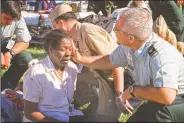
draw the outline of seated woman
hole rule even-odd
[[[63,122],[76,121],[80,122],[85,121],[83,122],[92,121],[100,121],[100,118],[104,118],[104,116],[96,115],[91,117],[77,116],[71,103],[72,103],[76,82],[78,70],[77,66],[71,61],[72,49],[72,38],[69,33],[62,30],[55,29],[48,32],[43,39],[44,41],[44,48],[48,55],[44,59],[40,61],[29,69],[26,73],[24,77],[23,84],[24,94],[23,99],[24,97],[24,111],[26,118],[34,122]],[[106,122],[108,119],[106,117]]]
[[[72,100],[74,92],[77,75],[77,67],[71,60],[72,40],[69,34],[62,30],[50,30],[46,35],[43,40],[44,40],[44,47],[48,55],[42,60],[36,64],[28,70],[24,77],[24,87],[23,85],[24,93],[24,110],[26,118],[32,121],[37,122],[41,121],[48,122],[56,122],[58,121],[69,122],[69,110]]]

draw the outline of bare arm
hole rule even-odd
[[[116,91],[123,91],[124,89],[124,69],[120,67],[116,68],[114,68],[113,71],[114,85],[115,92]]]
[[[147,87],[135,86],[134,93],[136,96],[137,97],[143,98],[149,100],[163,104],[170,104],[175,100],[176,94],[177,93],[175,89],[167,88],[163,88]]]
[[[5,61],[5,59],[3,53],[1,51],[1,68],[4,67]]]
[[[110,62],[109,55],[100,55],[98,56],[82,56],[80,61],[79,62],[79,63],[91,68],[96,69],[112,69],[116,67]]]
[[[26,100],[24,100],[24,112],[26,117],[32,121],[37,122],[57,122],[58,120],[51,118],[49,118],[45,116],[40,112],[37,110],[38,104],[36,103],[31,102]]]
[[[95,69],[112,69],[116,67],[110,62],[109,55],[105,55],[91,56],[81,56],[77,49],[73,46],[72,51],[72,57],[74,61],[85,66]]]
[[[167,88],[161,88],[151,87],[135,86],[134,89],[134,95],[137,97],[145,99],[159,103],[164,104],[172,104],[175,99],[176,95],[176,93],[177,93],[175,89]],[[130,88],[126,89],[123,95],[123,99],[126,100],[130,99],[131,98],[133,97],[130,94],[130,90],[128,89]]]
[[[14,54],[17,54],[25,50],[29,45],[29,43],[25,42],[18,42],[13,46],[12,50],[16,53]],[[11,59],[12,57],[10,53],[11,52],[7,52],[4,54],[5,62],[4,67],[7,68],[10,66]]]
[[[14,54],[17,54],[23,51],[28,48],[29,44],[28,42],[18,42],[13,46],[12,50],[16,53]]]

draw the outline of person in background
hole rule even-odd
[[[153,18],[154,22],[161,14],[163,16],[168,26],[172,32],[176,35],[177,41],[184,42],[184,17],[183,17],[181,12],[180,12],[179,8],[175,2],[174,0],[168,0],[170,1],[163,0],[157,1],[149,0],[149,5],[152,11]]]
[[[78,74],[76,89],[74,96],[74,101],[75,106],[79,109],[83,111],[84,115],[88,115],[94,114],[98,114],[117,119],[119,114],[117,107],[115,103],[115,96],[119,95],[120,92],[122,94],[124,81],[123,80],[123,68],[119,67],[114,69],[111,71],[99,71],[78,65],[80,70],[80,74]],[[67,4],[62,4],[51,12],[48,17],[51,20],[53,28],[59,29],[63,29],[70,33],[74,42],[80,53],[87,56],[93,56],[103,54],[110,54],[118,45],[106,31],[100,27],[89,23],[81,23],[77,21],[76,16],[74,12],[72,12],[72,7]],[[113,79],[112,76],[112,72],[113,70]],[[113,80],[114,77],[114,82]]]
[[[90,67],[94,69],[110,69],[115,68],[121,66],[128,66],[129,73],[132,77],[135,82],[133,85],[126,89],[122,95],[121,94],[122,101],[125,105],[126,100],[134,98],[141,98],[145,100],[145,103],[140,106],[137,110],[128,120],[128,122],[184,122],[184,116],[183,118],[184,110],[184,59],[181,53],[174,47],[154,33],[152,31],[153,21],[150,13],[144,9],[140,8],[130,8],[123,11],[115,26],[114,30],[118,39],[118,41],[121,45],[114,51],[110,54],[90,57],[85,56],[81,56],[77,50],[74,46],[72,52],[73,60],[83,65]]]
[[[117,8],[113,8],[116,6],[118,8],[126,7],[130,1],[131,0],[95,0],[97,1],[93,0],[88,0],[88,4],[87,11],[92,11],[97,14],[101,11],[104,16],[107,16],[108,14],[107,10],[106,9],[107,6],[112,6],[111,9],[112,9],[111,12],[112,12]],[[113,3],[114,5],[114,6],[112,5]]]
[[[36,0],[27,0],[26,3],[27,6],[30,6],[34,8],[35,9]],[[29,9],[29,8],[28,7],[28,9]]]
[[[17,1],[10,1],[4,0],[0,2],[2,3],[1,11],[1,25],[0,29],[2,38],[1,39],[1,57],[3,54],[4,58],[4,62],[1,62],[1,68],[7,70],[3,75],[1,79],[1,88],[2,90],[8,88],[14,89],[22,76],[27,69],[28,68],[28,64],[32,59],[32,55],[25,51],[28,48],[31,37],[26,25],[25,21],[21,15],[20,3]]]
[[[46,0],[36,0],[35,7],[35,11],[39,13],[40,14],[47,14],[51,12],[51,10],[55,8],[56,7],[56,3],[55,0],[50,0],[49,2]]]

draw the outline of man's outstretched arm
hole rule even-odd
[[[91,56],[81,56],[77,49],[73,48],[72,53],[73,60],[78,63],[91,68],[96,69],[112,69],[117,67],[115,66],[110,62],[109,55],[105,55]]]

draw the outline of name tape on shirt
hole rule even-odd
[[[155,48],[154,45],[151,45],[148,50],[148,54],[151,56],[155,55],[153,54],[158,54],[158,52]]]

